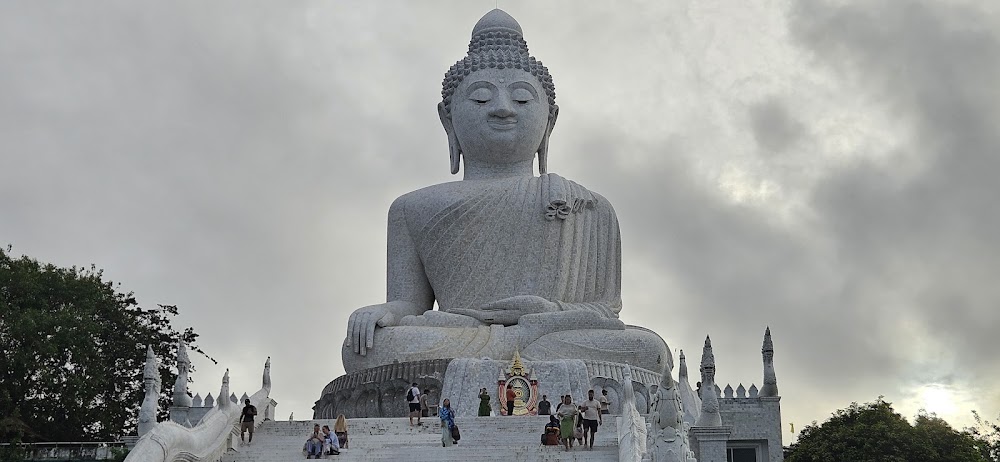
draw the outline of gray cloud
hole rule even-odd
[[[788,108],[778,100],[769,100],[750,107],[750,124],[755,138],[761,149],[770,153],[780,153],[791,147],[802,135],[802,125],[790,113]]]
[[[655,6],[638,3],[502,2],[521,22],[532,50],[554,73],[562,112],[552,142],[551,168],[609,197],[623,225],[625,321],[652,327],[696,364],[705,334],[713,335],[721,382],[761,382],[759,346],[765,325],[772,327],[785,422],[808,423],[856,399],[916,400],[910,388],[929,383],[946,383],[976,399],[967,403],[989,415],[1000,411],[1000,398],[982,386],[1000,377],[992,331],[1000,294],[989,278],[998,273],[996,182],[1000,98],[993,84],[1000,75],[999,25],[976,4],[934,2],[796,3],[789,5],[761,0],[736,10],[706,1]],[[171,4],[10,2],[0,5],[0,208],[0,240],[29,255],[63,265],[95,263],[145,303],[176,303],[222,366],[199,363],[195,389],[203,394],[216,389],[223,366],[232,368],[234,389],[255,387],[264,356],[272,355],[278,408],[305,418],[323,385],[341,373],[339,347],[351,310],[384,299],[385,213],[394,197],[422,186],[457,179],[448,175],[446,142],[435,112],[443,72],[465,52],[469,30],[488,5],[457,1],[429,6],[404,2]]]

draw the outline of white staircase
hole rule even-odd
[[[604,423],[599,429],[593,451],[576,445],[567,453],[562,446],[540,446],[540,436],[549,417],[460,417],[455,420],[463,434],[459,444],[446,448],[441,446],[440,419],[433,417],[423,419],[424,426],[410,427],[407,418],[369,418],[348,420],[350,448],[342,450],[339,456],[327,456],[327,460],[350,461],[604,461],[618,461],[616,416],[605,416]],[[232,452],[222,457],[222,462],[280,462],[304,460],[303,446],[315,423],[333,428],[334,420],[287,421],[265,421],[256,429],[253,445],[240,447],[238,452]]]

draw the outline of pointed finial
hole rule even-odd
[[[188,356],[186,347],[182,338],[178,340],[177,364],[178,372],[174,387],[173,398],[173,405],[180,407],[190,407],[192,403],[191,397],[187,394],[188,376],[190,369],[190,360]]]
[[[218,398],[217,402],[219,408],[227,408],[231,405],[227,397],[230,394],[229,389],[229,383],[230,379],[229,374],[229,369],[227,368],[225,372],[222,380],[222,384]]]
[[[185,342],[181,339],[178,343],[178,347],[177,360],[178,364],[182,363],[182,362],[186,364],[190,364],[190,361]]]
[[[523,376],[524,372],[524,366],[521,360],[519,353],[519,349],[516,348],[513,356],[512,363],[510,369],[510,374],[517,376]]]
[[[730,384],[727,384],[726,388],[724,390],[725,398],[733,398],[734,396],[734,391]]]
[[[157,392],[159,392],[161,384],[160,383],[160,376],[157,361],[151,345],[147,345],[146,360],[143,373],[144,380],[147,379],[151,380]]]
[[[269,355],[265,363],[262,379],[262,384],[263,388],[270,390],[271,386],[270,369],[271,363]]]
[[[680,363],[679,368],[679,380],[688,380],[688,371],[686,362],[686,358],[682,349],[681,351],[680,349],[679,358]]]
[[[715,363],[714,359],[714,355],[710,338],[709,336],[706,336],[705,345],[704,343],[701,365],[703,368],[710,365],[714,368]]]
[[[777,397],[779,394],[776,382],[776,377],[773,364],[774,351],[770,331],[768,326],[765,333],[762,351],[763,368],[764,375],[763,380],[763,384],[759,392],[759,397]]]

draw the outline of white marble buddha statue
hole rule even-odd
[[[576,183],[547,171],[548,140],[559,114],[551,76],[542,64],[529,55],[519,24],[503,10],[492,10],[475,25],[467,56],[450,68],[445,77],[438,112],[449,141],[452,174],[464,166],[464,179],[410,192],[393,201],[388,214],[387,302],[358,309],[351,315],[342,354],[346,372],[398,362],[451,358],[510,359],[516,349],[527,360],[585,359],[624,362],[660,373],[673,367],[665,341],[652,331],[624,325],[618,318],[620,310],[621,249],[618,219],[608,200]],[[539,176],[534,176],[533,167],[537,155]]]

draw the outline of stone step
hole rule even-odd
[[[609,416],[599,430],[593,451],[576,445],[568,452],[561,447],[539,445],[539,437],[549,417],[459,417],[456,421],[462,431],[462,439],[459,444],[448,448],[441,447],[440,421],[436,418],[424,419],[425,425],[410,427],[407,418],[370,418],[349,420],[350,449],[346,449],[338,456],[327,456],[330,460],[353,461],[383,460],[404,461],[465,461],[469,460],[500,461],[560,461],[564,460],[597,461],[617,460],[618,451],[617,442],[616,416]],[[256,430],[253,445],[239,448],[239,452],[226,454],[222,462],[277,462],[304,460],[302,447],[314,424],[334,426],[335,420],[318,420],[283,422],[266,421]]]

